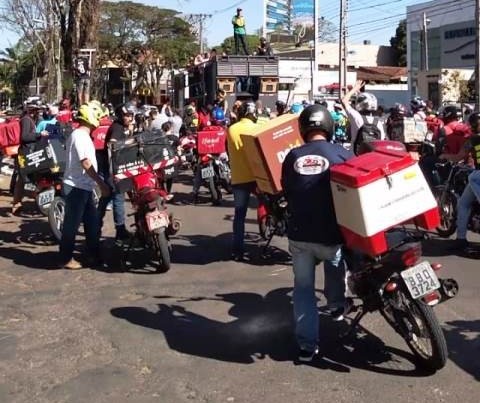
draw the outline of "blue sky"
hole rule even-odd
[[[262,25],[263,19],[263,0],[220,0],[216,1],[208,0],[135,0],[145,4],[174,9],[184,13],[199,13],[212,14],[212,18],[206,20],[206,37],[209,45],[215,45],[219,43],[226,37],[232,34],[231,19],[237,7],[243,8],[247,23],[247,32],[252,33]],[[373,20],[374,22],[359,26],[351,26],[351,37],[348,41],[359,43],[366,39],[371,40],[373,44],[389,44],[389,39],[394,33],[399,19],[398,15],[405,12],[405,6],[420,2],[413,0],[350,0],[350,7],[352,11],[349,16],[349,23],[353,25]],[[327,19],[338,25],[340,0],[320,0],[320,13]],[[0,50],[16,42],[17,37],[12,33],[2,29],[0,37]]]

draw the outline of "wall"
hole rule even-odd
[[[409,103],[410,96],[409,98],[408,84],[377,84],[373,85],[365,85],[365,91],[371,93],[377,97],[379,107],[382,106],[387,110],[395,105],[395,103],[401,103],[405,105]]]

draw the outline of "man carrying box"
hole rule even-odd
[[[232,257],[235,261],[243,261],[247,259],[244,249],[244,243],[245,221],[251,194],[256,190],[256,182],[247,160],[245,153],[241,135],[253,135],[258,131],[259,127],[256,123],[255,104],[251,102],[244,102],[239,109],[239,121],[231,126],[228,131],[227,141],[231,170],[231,181],[233,190],[234,200],[233,240]]]
[[[288,225],[289,250],[292,255],[294,276],[293,302],[294,306],[295,334],[300,349],[298,359],[305,362],[311,361],[318,352],[318,319],[317,302],[315,294],[315,269],[318,261],[324,261],[325,283],[325,294],[332,317],[336,320],[341,320],[347,308],[345,304],[345,265],[342,253],[342,237],[336,219],[330,183],[330,166],[340,164],[353,157],[352,153],[339,145],[330,143],[334,133],[335,125],[328,109],[321,105],[313,105],[306,108],[299,116],[300,133],[306,143],[290,151],[287,155],[282,167],[282,185],[287,200],[290,215]]]

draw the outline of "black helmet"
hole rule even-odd
[[[442,117],[445,119],[457,119],[461,117],[462,115],[460,109],[454,105],[446,105],[442,112]]]
[[[120,104],[115,110],[115,115],[117,119],[121,122],[123,122],[123,119],[125,115],[129,114],[133,117],[135,116],[135,112],[132,108],[125,104]]]
[[[478,127],[480,122],[480,112],[476,111],[471,113],[468,119],[468,122],[474,132],[478,131]]]
[[[303,139],[305,140],[308,133],[312,131],[320,131],[326,134],[327,141],[330,141],[332,139],[335,125],[330,113],[327,108],[321,105],[316,104],[306,107],[301,113],[299,117],[299,121],[300,133]]]
[[[244,102],[243,102],[239,109],[239,117],[242,118],[249,118],[255,122],[256,122],[257,118],[256,111],[256,107],[254,103],[250,101],[246,101]]]
[[[316,105],[320,105],[325,107],[328,108],[328,102],[324,99],[315,99],[314,104]]]

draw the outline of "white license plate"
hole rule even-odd
[[[208,166],[210,167],[202,168],[201,173],[202,180],[203,179],[207,179],[211,178],[215,176],[215,172],[213,166]]]
[[[149,231],[152,231],[161,228],[167,227],[169,224],[169,220],[168,213],[164,211],[160,211],[156,210],[157,211],[150,212],[146,214],[146,220]]]
[[[415,299],[420,298],[432,292],[440,287],[440,283],[434,271],[428,262],[423,262],[415,266],[402,272],[401,275],[404,280],[411,295]]]
[[[38,198],[39,202],[38,202],[40,206],[45,206],[51,203],[54,199],[55,195],[55,190],[53,189],[49,189],[51,190],[44,191],[40,193],[39,192]]]
[[[24,186],[24,190],[29,191],[35,192],[36,190],[36,185],[31,183],[26,183]]]

